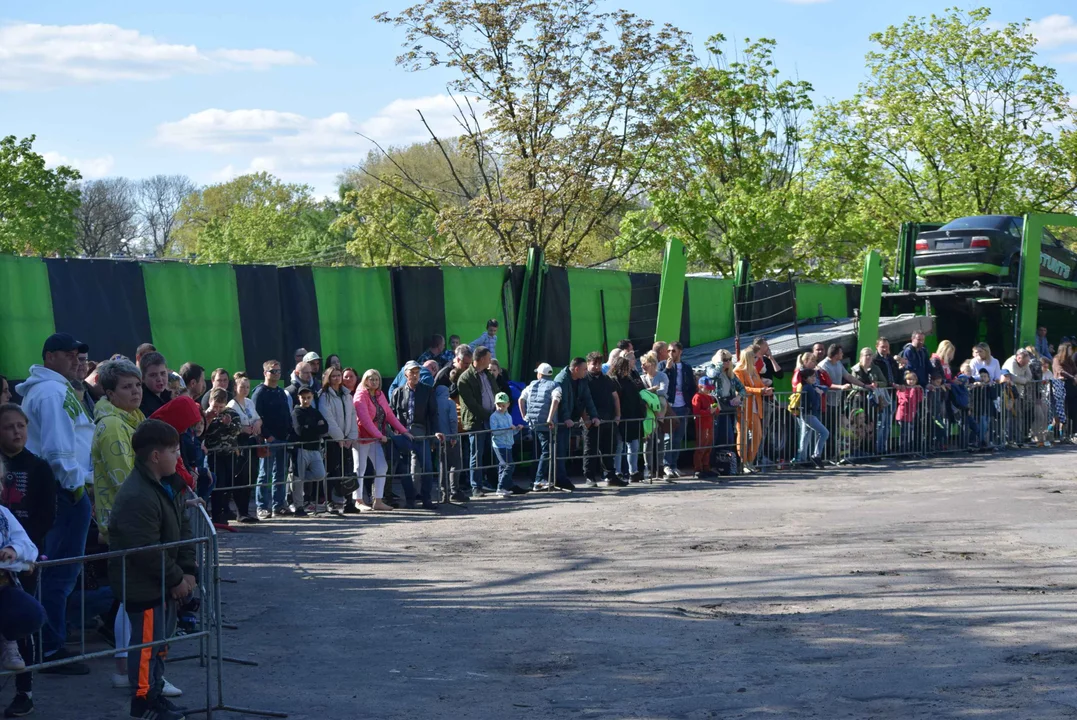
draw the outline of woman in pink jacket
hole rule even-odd
[[[364,373],[353,399],[359,430],[358,446],[353,448],[354,465],[359,481],[359,487],[352,495],[358,510],[392,510],[391,506],[383,501],[387,463],[386,455],[382,446],[388,442],[386,431],[387,423],[399,433],[412,440],[412,436],[394,415],[381,388],[381,376],[377,370],[371,369]],[[375,474],[373,500],[370,506],[362,504],[362,480],[367,468],[368,461],[373,461]]]

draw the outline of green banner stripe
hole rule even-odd
[[[570,291],[571,309],[570,350],[571,357],[584,356],[593,351],[601,351],[604,343],[602,307],[602,300],[604,294],[605,318],[605,339],[611,349],[622,339],[628,336],[631,301],[631,280],[627,273],[610,271],[569,268],[567,274]],[[636,349],[639,355],[650,347]],[[558,322],[553,317],[546,322]]]
[[[144,263],[142,269],[154,346],[168,359],[170,369],[176,370],[185,362],[195,362],[209,370],[222,366],[231,372],[246,368],[242,344],[236,278],[230,265],[191,265],[178,262]]]
[[[463,343],[469,343],[485,332],[487,321],[492,318],[498,319],[499,325],[495,353],[503,369],[508,370],[509,349],[506,338],[506,320],[504,316],[502,298],[502,286],[506,277],[506,269],[502,267],[442,267],[446,337],[452,334],[459,335]]]
[[[0,254],[0,330],[2,337],[0,344],[0,373],[11,379],[22,379],[27,377],[30,365],[41,362],[41,350],[45,339],[55,331],[52,301],[46,264],[39,259]]]
[[[848,304],[846,288],[842,285],[834,284],[796,283],[797,312],[798,320],[817,317],[823,315],[838,319],[848,317]]]
[[[388,268],[314,267],[313,273],[317,302],[322,347],[340,356],[342,362],[355,367],[360,375],[372,367],[391,380],[398,371],[390,273]]]
[[[997,276],[1002,275],[1004,271],[1003,267],[995,264],[977,263],[952,263],[954,264],[938,265],[916,269],[916,275],[923,277],[942,275],[959,274],[988,274]]]
[[[734,284],[733,279],[701,278],[688,277],[686,281],[689,295],[690,315],[690,337],[693,345],[699,345],[734,336],[733,308]]]

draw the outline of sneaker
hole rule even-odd
[[[274,510],[273,513],[273,517],[287,517],[293,513],[286,507],[281,507]]]
[[[373,511],[390,511],[394,509],[393,506],[384,502],[380,499],[375,499],[370,507]]]
[[[115,689],[129,689],[131,688],[129,677],[126,673],[113,673],[111,676],[111,686]]]
[[[308,512],[315,514],[324,514],[328,512],[335,512],[335,506],[331,503],[320,503],[315,505],[310,508],[308,508]]]
[[[819,469],[824,469],[825,465],[821,457],[817,456],[811,458],[811,462],[815,465],[815,467]]]
[[[364,512],[372,510],[373,508],[372,504],[356,500],[358,501],[354,501],[354,507],[356,511]]]
[[[183,691],[175,686],[166,679],[163,679],[163,687],[161,694],[166,698],[171,698],[183,696]]]
[[[255,524],[259,522],[259,518],[246,515],[241,515],[238,517],[238,521],[242,524]]]
[[[259,509],[257,512],[257,520],[266,520],[272,517],[272,513],[268,510],[264,509]]]
[[[555,481],[555,487],[564,491],[568,492],[572,492],[576,490],[576,486],[569,480],[559,480]]]
[[[635,473],[630,474],[629,479],[629,483],[641,483],[643,480],[643,473],[638,471]]]
[[[535,491],[548,491],[549,487],[548,483],[534,483],[532,490]]]
[[[510,491],[514,494],[520,495],[530,493],[531,489],[527,487],[521,487],[514,484],[511,486]]]
[[[87,675],[91,672],[90,668],[87,664],[80,662],[72,662],[36,671],[42,674],[69,675],[67,676]],[[70,659],[78,656],[62,648],[55,653],[44,658],[43,662],[52,662]]]
[[[494,493],[498,498],[504,499],[511,498],[513,494],[510,490],[499,490]]]
[[[485,497],[486,493],[484,489],[480,488],[474,489],[473,487],[471,497],[476,498],[480,498]]]
[[[597,483],[593,479],[587,478],[581,483],[581,487],[587,489],[593,489],[598,487]]]
[[[30,714],[34,711],[34,706],[31,698],[28,694],[21,692],[17,692],[12,701],[4,711],[4,718],[22,717]]]
[[[678,476],[676,471],[671,467],[668,466],[664,468],[663,474],[665,478],[670,479],[675,478]]]
[[[621,479],[617,477],[612,476],[606,480],[602,484],[603,486],[608,488],[613,487],[627,487],[628,483]]]
[[[3,640],[0,649],[0,663],[5,671],[21,672],[26,669],[25,662],[19,652],[16,641]]]
[[[313,514],[319,512],[318,507],[315,503],[307,503],[304,507],[305,511],[309,514]],[[324,512],[325,508],[324,503],[321,507],[320,512]]]
[[[297,506],[292,514],[296,517],[308,517],[308,513],[305,508],[301,506]]]
[[[158,698],[159,701],[152,704],[143,698],[134,697],[131,701],[130,708],[130,717],[136,720],[185,720],[185,714],[170,709],[163,702],[159,702],[164,698]]]
[[[467,504],[469,498],[465,495],[460,493],[450,495],[450,502],[457,504],[463,505]]]

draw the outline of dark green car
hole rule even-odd
[[[970,284],[974,281],[996,284],[1002,283],[1018,285],[1023,218],[1009,215],[987,215],[961,218],[948,223],[937,230],[918,233],[913,261],[916,274],[933,287],[951,287]],[[1044,230],[1041,247],[1040,268],[1041,282],[1077,290],[1077,254],[1067,249],[1055,236]]]

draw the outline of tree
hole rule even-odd
[[[866,56],[870,76],[852,99],[827,105],[817,114],[814,132],[816,176],[828,178],[829,201],[819,203],[828,213],[843,208],[845,212],[832,218],[816,218],[816,226],[848,241],[849,248],[878,247],[888,251],[899,223],[907,220],[944,221],[967,215],[1073,210],[1077,196],[1077,115],[1054,69],[1037,63],[1034,39],[1026,23],[993,24],[987,8],[965,11],[954,8],[939,16],[908,19],[904,24],[870,36],[877,48]]]
[[[127,178],[118,177],[83,182],[80,187],[81,203],[76,211],[77,227],[75,242],[79,252],[86,257],[107,257],[114,254],[127,254],[131,249],[131,245],[139,236],[134,186]]]
[[[790,251],[798,237],[804,185],[801,151],[803,115],[812,109],[809,83],[782,78],[772,59],[775,42],[765,39],[747,43],[741,56],[730,58],[724,51],[725,37],[719,34],[708,39],[709,63],[673,68],[659,96],[668,131],[651,153],[644,180],[649,187],[649,207],[629,214],[621,225],[623,247],[639,246],[629,256],[628,267],[638,266],[632,255],[653,258],[667,236],[684,241],[690,265],[731,276],[738,258],[750,261],[756,274],[788,270],[797,263]]]
[[[77,170],[67,166],[48,169],[42,156],[32,150],[35,135],[18,141],[14,135],[0,139],[0,252],[15,252],[42,255],[62,255],[73,251],[75,234],[75,210],[79,204],[79,193],[75,184],[81,177]]]
[[[167,256],[172,248],[180,208],[184,200],[197,190],[197,186],[186,175],[156,175],[139,182],[136,188],[136,199],[142,239],[146,251],[157,257]]]
[[[195,191],[184,200],[177,214],[179,227],[173,233],[181,252],[194,255],[199,262],[302,264],[340,261],[345,255],[346,236],[330,229],[338,210],[334,203],[316,201],[309,186],[284,182],[265,172],[240,176],[230,181]]]
[[[652,23],[626,12],[598,13],[596,0],[496,0],[479,4],[466,0],[425,0],[393,16],[382,14],[375,19],[405,29],[407,42],[398,63],[411,70],[446,66],[457,75],[448,88],[457,100],[461,160],[451,158],[444,140],[435,134],[420,112],[463,204],[446,206],[428,187],[405,176],[396,191],[438,216],[438,229],[455,243],[465,263],[521,262],[532,244],[542,248],[551,262],[564,264],[601,258],[622,214],[643,193],[638,181],[646,158],[657,142],[660,130],[655,99],[661,72],[692,58],[687,35],[668,25],[655,29]]]

